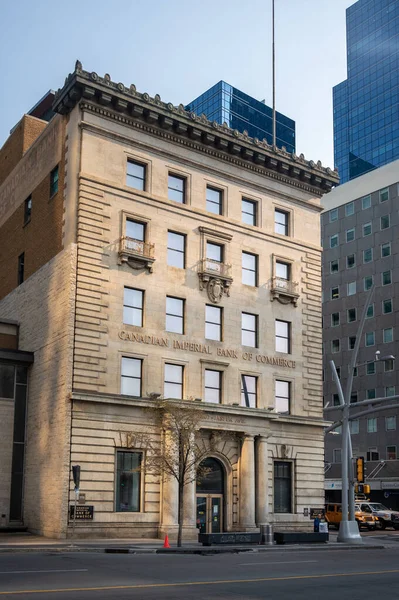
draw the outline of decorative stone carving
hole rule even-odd
[[[81,72],[82,70],[82,63],[78,60],[76,60],[75,67],[75,71],[77,72]]]
[[[104,82],[108,85],[110,84],[111,80],[111,78],[109,74],[107,72],[104,76]]]
[[[297,291],[298,283],[277,277],[273,277],[271,281],[271,301],[277,299],[279,303],[286,305],[292,303],[297,307],[297,302],[299,297],[299,293]]]
[[[207,286],[207,290],[208,296],[211,302],[217,305],[221,301],[224,293],[224,286],[222,280],[215,278],[211,278],[208,282]]]
[[[125,91],[125,87],[123,83],[118,83],[117,86],[118,90],[122,92],[124,92]]]
[[[133,84],[131,84],[129,88],[130,93],[133,95],[137,94],[136,93],[136,86]]]

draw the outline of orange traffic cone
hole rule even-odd
[[[166,534],[163,547],[166,548],[170,548],[169,539],[168,540],[168,535]]]

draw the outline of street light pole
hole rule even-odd
[[[345,396],[344,396],[340,380],[337,374],[334,362],[330,361],[334,379],[336,383],[342,411],[342,435],[341,454],[342,498],[342,516],[337,541],[352,544],[361,544],[362,540],[360,536],[358,525],[355,519],[355,505],[353,479],[352,450],[350,438],[349,419],[349,412],[353,381],[353,375],[357,360],[361,339],[369,305],[374,291],[374,286],[372,286],[365,302],[356,337],[355,345],[351,361],[350,363]]]

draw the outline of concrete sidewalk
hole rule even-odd
[[[205,547],[197,542],[185,542],[181,548],[172,543],[170,549],[163,549],[163,540],[138,538],[128,539],[110,539],[62,540],[46,538],[25,532],[8,534],[0,532],[0,553],[31,552],[90,552],[138,554],[157,553],[208,554],[232,553],[241,552],[268,552],[278,550],[299,549],[320,551],[327,550],[375,550],[389,548],[399,548],[399,544],[387,543],[363,537],[363,545],[342,544],[337,542],[337,533],[330,533],[329,542],[317,544],[302,544],[265,546],[259,545],[230,545]]]

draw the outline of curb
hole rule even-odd
[[[13,553],[40,553],[44,554],[79,553],[133,554],[181,554],[204,555],[231,554],[243,553],[247,552],[258,553],[278,551],[302,550],[307,551],[347,551],[351,550],[372,551],[376,550],[393,549],[389,546],[381,545],[342,545],[338,544],[330,545],[307,546],[294,544],[288,545],[277,545],[266,547],[233,547],[235,546],[220,548],[215,547],[183,548],[145,548],[119,547],[75,547],[71,546],[61,547],[14,547],[0,548],[0,554]]]

